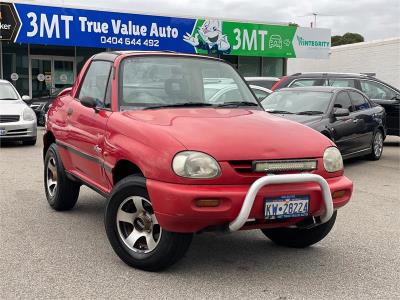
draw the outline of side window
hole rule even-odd
[[[364,97],[364,96],[357,92],[350,91],[349,93],[350,95],[351,100],[355,110],[356,111],[368,109],[370,107],[368,102]]]
[[[331,78],[328,80],[329,86],[338,87],[350,87],[354,88],[355,86],[354,80],[353,79],[349,79]]]
[[[347,109],[351,112],[353,110],[350,98],[347,92],[339,92],[336,97],[334,105],[334,107],[339,108]]]
[[[364,80],[360,80],[361,88],[361,89],[369,98],[373,99],[377,99],[390,100],[394,98],[396,94],[395,91],[394,91],[387,87],[379,83],[372,81]]]
[[[298,79],[300,80],[296,80],[289,85],[291,87],[300,87],[313,86],[317,86],[324,85],[323,79]]]
[[[82,83],[79,94],[78,99],[82,99],[85,97],[90,97],[96,99],[97,106],[102,107],[106,107],[106,95],[107,87],[110,75],[112,64],[111,62],[101,61],[93,61],[90,65]]]

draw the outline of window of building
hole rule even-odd
[[[261,76],[270,77],[280,77],[284,75],[284,59],[280,58],[271,58],[263,57],[262,60],[262,69]]]
[[[2,41],[2,57],[3,79],[10,81],[16,88],[21,95],[29,95],[29,72],[28,45],[24,44],[18,44]]]
[[[238,70],[240,74],[244,77],[260,76],[261,72],[261,58],[259,57],[254,57],[240,56],[238,59]]]

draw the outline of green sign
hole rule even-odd
[[[201,54],[220,54],[246,56],[283,57],[291,58],[298,57],[327,58],[329,54],[330,42],[330,30],[324,29],[320,29],[302,28],[294,26],[288,26],[235,22],[227,21],[198,19],[191,34],[187,33],[184,37],[184,41],[195,47],[196,53]]]

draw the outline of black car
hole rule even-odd
[[[297,87],[280,89],[264,99],[261,103],[266,111],[303,124],[308,126],[320,132],[336,143],[344,158],[367,155],[374,160],[378,160],[381,156],[383,148],[383,142],[386,136],[385,117],[385,111],[383,107],[369,100],[367,96],[358,90],[351,88],[325,87]]]
[[[400,131],[399,127],[400,121],[400,90],[368,74],[350,73],[297,73],[290,76],[283,77],[277,84],[272,87],[272,90],[275,90],[286,87],[322,86],[345,87],[350,87],[358,89],[368,96],[371,100],[381,105],[385,108],[387,116],[387,133],[390,135],[395,135],[400,136]]]
[[[45,124],[45,116],[51,104],[56,98],[61,91],[67,87],[62,87],[64,88],[60,88],[52,89],[49,93],[49,95],[40,97],[34,98],[30,101],[30,107],[32,108],[36,115],[37,119],[37,125],[42,126],[46,125]]]

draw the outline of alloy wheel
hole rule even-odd
[[[47,164],[46,179],[46,181],[47,185],[46,185],[48,193],[52,197],[55,195],[57,188],[58,183],[57,178],[58,180],[57,168],[56,164],[55,159],[54,157],[50,157]]]
[[[379,130],[375,135],[374,139],[373,148],[374,153],[376,157],[380,157],[382,153],[383,147],[383,136],[381,132]]]
[[[133,196],[125,199],[120,205],[117,212],[116,221],[119,237],[130,250],[140,253],[148,253],[154,250],[157,246],[161,238],[162,230],[158,223],[151,205],[150,201],[145,198],[137,196]]]

